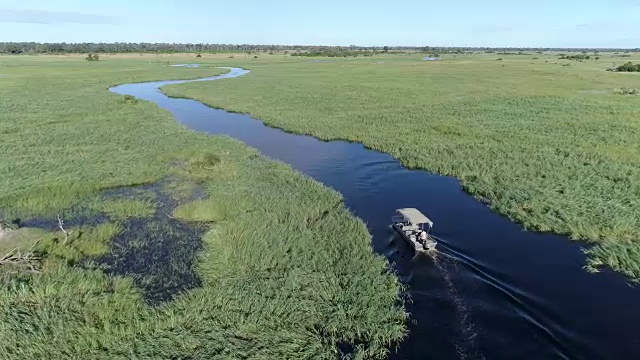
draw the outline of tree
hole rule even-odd
[[[257,53],[268,52],[281,53],[286,50],[298,52],[302,51],[311,52],[322,50],[323,52],[336,53],[350,52],[363,54],[368,51],[375,53],[383,52],[383,47],[351,45],[347,47],[317,46],[306,46],[231,44],[158,43],[47,43],[25,42],[0,42],[0,54],[39,54],[90,53],[94,54],[111,53],[154,53],[158,54],[173,53],[183,53],[187,52],[196,54],[228,52],[235,53],[245,53],[252,56]],[[415,47],[411,46],[401,47],[384,46],[384,52],[401,51],[420,51],[426,53],[439,53],[443,54],[462,53],[472,51],[480,51],[488,53],[515,54],[519,51],[526,55],[525,49],[514,48],[460,47],[433,47],[427,46]],[[577,49],[559,48],[532,48],[526,50],[537,51],[573,52]],[[610,49],[618,52],[627,54],[640,51],[640,49]],[[594,57],[599,49],[579,49],[578,55],[582,51],[585,56],[587,51]]]
[[[23,52],[23,49],[17,44],[8,44],[5,48],[5,52],[11,54],[19,54]]]
[[[615,71],[622,72],[640,72],[640,64],[635,64],[635,66],[632,62],[628,62],[620,66],[618,66],[615,70]]]
[[[89,53],[85,60],[90,61],[99,61],[99,55],[97,54],[93,54]]]

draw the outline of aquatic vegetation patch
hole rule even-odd
[[[226,219],[226,212],[224,207],[213,199],[207,199],[188,203],[178,206],[173,212],[174,217],[185,221],[198,222],[216,222]]]
[[[131,219],[122,223],[122,230],[113,238],[110,251],[105,255],[94,260],[95,264],[105,269],[106,274],[133,277],[134,285],[140,289],[146,301],[156,304],[170,300],[174,296],[184,291],[200,286],[200,281],[193,267],[198,252],[201,248],[201,238],[204,233],[204,228],[200,226],[188,225],[165,216],[165,219],[158,217],[150,219]]]
[[[184,203],[199,198],[200,194],[198,186],[193,186],[178,199],[172,197],[163,190],[172,188],[167,184],[188,183],[192,182],[187,178],[168,178],[157,183],[137,187],[112,189],[103,194],[103,200],[94,208],[106,212],[110,218],[119,221],[122,229],[112,239],[109,252],[102,253],[100,257],[91,260],[88,264],[104,269],[106,274],[133,277],[134,285],[140,289],[144,298],[148,303],[156,305],[170,300],[179,293],[200,286],[200,280],[194,269],[197,254],[202,248],[202,237],[206,229],[203,224],[198,224],[198,220],[185,215],[184,222],[174,218],[171,214]]]
[[[112,238],[119,234],[122,230],[121,226],[117,223],[103,223],[93,226],[85,226],[70,228],[54,232],[50,232],[43,240],[38,243],[37,250],[47,256],[49,260],[60,260],[71,266],[79,264],[81,261],[101,255],[108,252]]]
[[[123,220],[134,217],[148,217],[154,215],[155,211],[155,207],[151,200],[141,199],[110,199],[98,202],[95,206],[95,210],[104,213],[112,219]]]

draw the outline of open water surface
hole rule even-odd
[[[321,141],[309,136],[296,135],[272,128],[249,116],[212,108],[194,100],[170,98],[160,92],[160,86],[188,81],[160,81],[116,86],[111,91],[150,101],[171,112],[178,121],[196,131],[233,136],[270,157],[287,163],[297,170],[342,193],[350,210],[366,222],[373,236],[373,250],[384,255],[393,263],[401,279],[410,285],[411,302],[407,305],[411,315],[409,337],[392,352],[392,359],[640,359],[640,291],[620,275],[607,271],[591,275],[583,269],[586,260],[579,244],[562,236],[524,231],[522,227],[497,214],[462,190],[456,179],[418,170],[409,170],[387,154],[367,149],[360,144],[341,141]],[[434,234],[441,239],[436,256],[414,255],[411,249],[388,227],[394,210],[403,207],[417,207],[435,222]],[[221,80],[246,75],[249,71],[232,67],[228,74],[191,81]]]

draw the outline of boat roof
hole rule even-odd
[[[433,222],[427,217],[418,210],[414,208],[403,208],[396,211],[402,215],[405,219],[413,224],[428,224],[432,226]]]

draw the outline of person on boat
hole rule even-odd
[[[425,244],[427,240],[427,232],[423,230],[421,230],[419,234],[419,242]]]

